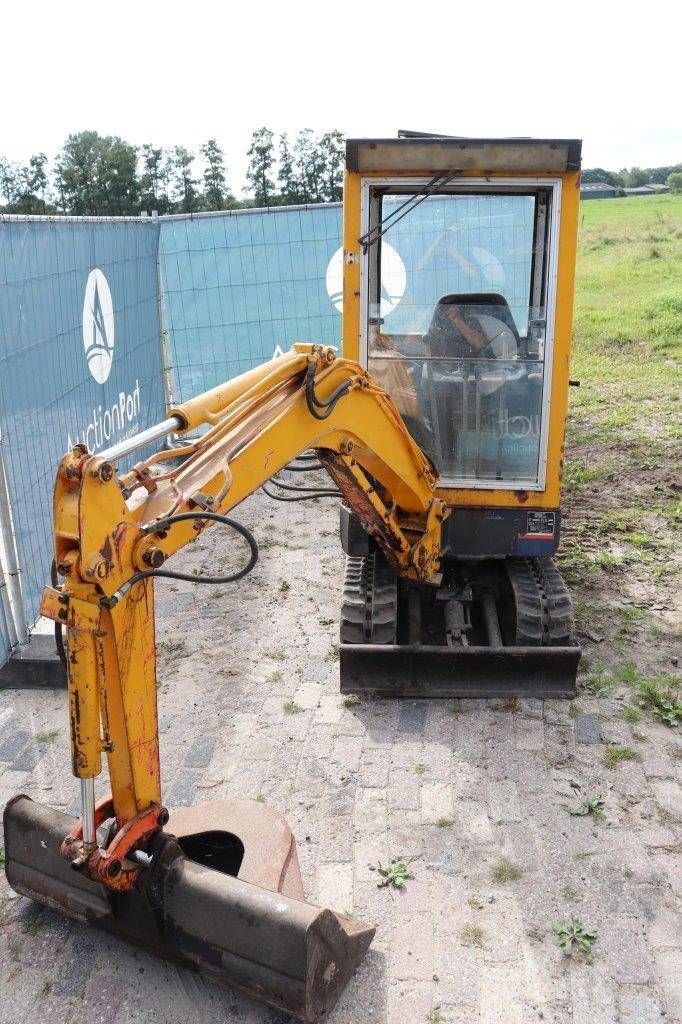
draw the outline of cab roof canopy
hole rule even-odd
[[[485,139],[415,135],[392,139],[348,139],[346,143],[346,166],[349,171],[363,173],[423,173],[432,174],[466,172],[495,173],[558,174],[580,171],[581,140],[515,138]]]

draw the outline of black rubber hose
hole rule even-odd
[[[65,671],[67,670],[67,659],[63,636],[63,625],[60,621],[55,621],[54,628],[55,643],[59,659]],[[58,587],[59,583],[56,564],[56,560],[52,559],[50,574],[51,578],[51,583],[54,588]]]
[[[254,567],[258,559],[258,544],[252,533],[240,523],[220,514],[207,511],[181,513],[157,520],[144,529],[143,533],[153,533],[168,529],[178,522],[193,520],[211,520],[230,527],[246,539],[251,552],[248,562],[241,570],[227,576],[197,576],[161,569],[152,569],[138,572],[127,581],[109,598],[102,599],[102,603],[107,607],[114,607],[135,583],[147,578],[165,578],[202,584],[220,585],[236,581],[247,575]]]
[[[282,482],[276,477],[272,477],[269,482],[284,490],[292,491],[301,493],[305,492],[318,493],[333,493],[340,496],[340,491],[330,487],[318,486],[304,486],[292,485]]]
[[[304,493],[297,496],[289,495],[290,496],[276,494],[268,490],[267,485],[263,483],[262,489],[267,496],[274,500],[285,502],[291,502],[309,500],[325,497],[332,497],[336,498],[340,497],[340,492],[334,491],[319,491],[315,493]]]
[[[340,385],[332,394],[329,399],[323,400],[318,398],[315,393],[315,363],[309,363],[306,375],[305,390],[307,407],[312,416],[319,420],[324,420],[329,416],[340,399],[350,390],[351,382],[347,381]],[[324,409],[324,412],[319,412],[318,409]]]

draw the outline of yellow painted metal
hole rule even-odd
[[[90,778],[98,776],[101,771],[101,755],[99,697],[97,663],[93,631],[72,626],[67,629],[66,649],[69,667],[68,680],[69,715],[73,774],[79,778]]]
[[[304,349],[312,350],[312,345],[300,345],[297,351],[291,350],[224,383],[169,410],[168,417],[178,415],[185,425],[183,429],[192,429],[210,422],[233,402],[254,389],[258,390],[264,380],[286,379],[295,368],[304,369],[306,364]]]
[[[101,749],[106,751],[117,820],[121,825],[161,799],[158,738],[153,579],[147,578],[117,592],[156,555],[170,556],[196,537],[210,522],[187,521],[156,530],[153,525],[166,516],[193,510],[229,511],[302,451],[316,449],[370,533],[377,537],[401,575],[416,579],[431,578],[438,572],[443,504],[434,494],[435,477],[431,465],[408,433],[393,403],[356,362],[337,358],[331,349],[300,344],[279,360],[198,397],[185,407],[188,425],[210,424],[208,432],[186,451],[178,469],[175,450],[153,457],[118,479],[112,466],[78,446],[63,458],[57,474],[54,498],[54,536],[57,564],[65,580],[60,589],[46,588],[41,610],[66,626],[74,770],[80,777],[99,773]],[[307,406],[305,379],[309,364],[314,368],[315,397],[323,403],[344,384],[349,389],[323,420],[314,417]],[[174,465],[163,473],[163,459]],[[142,485],[131,492],[135,479]]]
[[[579,172],[550,175],[561,179],[561,208],[558,243],[558,260],[546,480],[543,491],[516,490],[509,488],[490,489],[437,487],[437,493],[451,510],[460,507],[513,507],[557,509],[560,500],[571,346],[579,197]],[[372,178],[401,177],[394,168],[386,167],[369,175],[346,171],[344,181],[343,234],[344,265],[342,334],[344,357],[360,361],[362,327],[360,266],[362,253],[358,240],[366,227],[362,222],[361,202],[363,181],[371,182]],[[469,170],[461,174],[461,179],[483,176],[481,171]],[[537,179],[537,172],[525,175],[515,170],[512,177]],[[504,174],[486,174],[488,180],[504,179]],[[402,175],[410,178],[418,176],[414,170]]]

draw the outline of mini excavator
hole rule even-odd
[[[572,141],[476,140],[416,136],[394,140],[348,141],[344,197],[343,358],[328,347],[306,343],[170,410],[166,421],[97,455],[78,444],[60,460],[54,492],[54,573],[40,610],[54,621],[66,664],[73,773],[81,781],[80,819],[17,795],[4,810],[6,874],[15,891],[228,985],[312,1024],[332,1007],[371,943],[375,928],[305,901],[293,834],[279,814],[259,802],[233,800],[168,811],[161,793],[157,708],[154,586],[159,577],[190,579],[166,567],[167,559],[211,526],[231,527],[246,540],[251,553],[243,569],[210,583],[235,581],[251,569],[258,554],[254,537],[226,514],[306,450],[314,451],[342,494],[341,537],[347,564],[341,619],[341,685],[344,692],[392,696],[572,696],[580,651],[571,640],[571,601],[551,557],[557,545],[577,219],[580,144]],[[182,440],[124,468],[124,460],[173,434]],[[94,801],[104,753],[112,793]]]

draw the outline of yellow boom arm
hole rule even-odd
[[[436,472],[409,434],[394,404],[357,363],[336,357],[332,349],[297,344],[291,351],[170,411],[181,433],[207,425],[201,440],[155,454],[119,477],[107,456],[94,456],[79,444],[60,462],[54,492],[55,561],[64,584],[44,590],[41,613],[65,625],[73,770],[80,779],[92,779],[101,772],[101,751],[107,754],[115,815],[119,829],[161,801],[157,721],[153,577],[149,574],[211,524],[208,518],[177,519],[185,513],[226,513],[306,449],[314,449],[357,516],[402,576],[428,580],[438,572],[444,504],[435,496]]]

